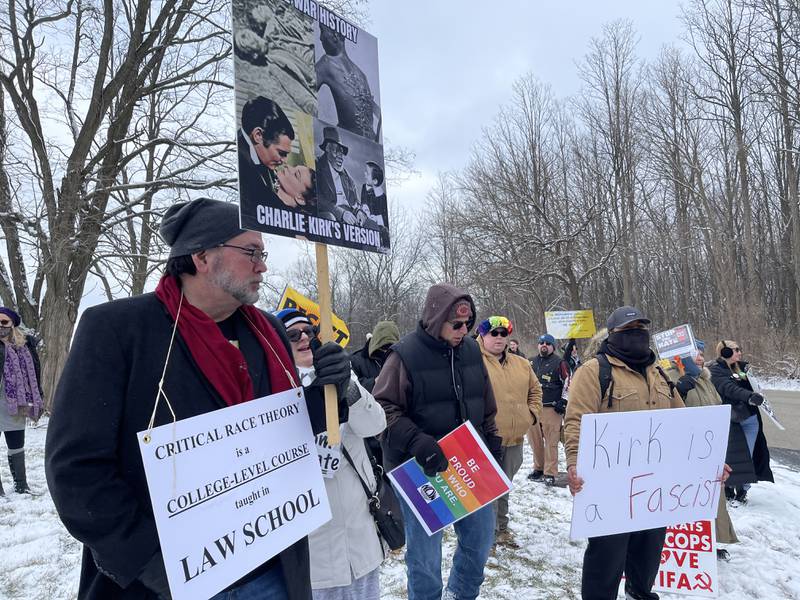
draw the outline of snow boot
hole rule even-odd
[[[543,476],[543,471],[539,470],[533,470],[527,477],[528,480],[537,481],[541,481],[541,480]]]
[[[27,484],[25,462],[25,453],[22,451],[8,456],[8,461],[14,483],[15,491],[19,494],[27,494],[33,496],[40,496],[41,492],[33,492]]]

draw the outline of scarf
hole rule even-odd
[[[655,353],[640,339],[634,339],[642,336],[638,331],[642,331],[648,335],[644,330],[629,330],[624,332],[617,332],[611,333],[607,339],[603,341],[600,347],[599,352],[618,358],[629,367],[646,377],[646,368],[656,361]]]
[[[8,342],[5,346],[5,359],[3,371],[4,388],[8,413],[13,416],[22,413],[34,420],[38,420],[43,410],[43,405],[32,357],[28,348],[24,346],[18,347]]]
[[[184,297],[177,325],[181,337],[187,345],[191,355],[201,371],[229,407],[253,399],[253,387],[244,354],[227,340],[216,323],[207,314],[190,304]],[[261,346],[265,355],[272,394],[295,387],[294,375],[294,365],[280,337],[263,314],[253,306],[243,305],[239,309],[246,318],[246,322]],[[181,293],[176,277],[163,275],[154,293],[164,305],[174,320],[177,316]]]

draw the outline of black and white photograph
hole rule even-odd
[[[334,29],[319,21],[315,26],[314,40],[316,63],[316,82],[318,93],[318,118],[336,125],[340,128],[378,143],[382,143],[382,121],[380,105],[377,38],[354,26]]]
[[[267,96],[282,106],[284,111],[297,110],[316,116],[316,78],[315,71],[314,34],[315,24],[313,19],[283,0],[234,0],[233,5],[233,38],[237,113],[241,111],[243,103],[251,97],[258,95]]]

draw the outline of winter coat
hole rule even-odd
[[[370,339],[363,347],[351,355],[352,368],[361,383],[370,393],[373,389],[376,378],[382,368],[385,356],[378,352],[383,346],[391,345],[399,341],[399,331],[396,324],[390,321],[381,321],[375,326]]]
[[[88,308],[80,320],[54,399],[53,413],[48,426],[45,463],[48,486],[61,520],[72,535],[84,544],[83,558],[78,597],[83,600],[150,600],[156,597],[136,579],[160,547],[136,433],[148,426],[173,329],[173,319],[153,293]],[[227,407],[225,403],[198,368],[181,336],[177,332],[164,382],[164,391],[179,420]],[[278,554],[291,600],[311,600],[307,537]],[[324,429],[324,404],[320,388],[306,389],[306,400],[314,432]],[[249,365],[256,398],[271,393],[266,368],[258,364]],[[245,354],[264,352],[245,324],[241,324],[240,344]],[[166,404],[162,399],[156,413],[155,426],[173,422]],[[291,357],[291,349],[282,324],[270,314],[265,316],[277,331]]]
[[[723,402],[731,405],[731,424],[725,462],[733,469],[726,485],[731,487],[756,481],[775,481],[770,466],[769,448],[763,430],[762,418],[758,408],[749,404],[749,399],[754,390],[746,377],[736,376],[723,358],[718,358],[709,368],[712,381]],[[740,423],[754,414],[757,416],[759,427],[753,452],[751,457]],[[747,362],[739,362],[739,368],[742,373],[746,373],[749,367]]]
[[[552,352],[549,356],[545,357],[537,355],[530,360],[533,370],[541,385],[543,394],[542,401],[543,406],[552,407],[561,398],[564,384],[568,371],[561,358],[556,352]]]
[[[476,342],[467,336],[454,348],[438,337],[453,305],[460,300],[467,300],[471,306],[473,317],[467,326],[474,324],[475,309],[471,297],[450,284],[438,284],[429,290],[421,320],[416,331],[405,336],[393,347],[377,379],[373,393],[386,412],[387,430],[383,439],[385,467],[389,470],[411,457],[409,447],[423,434],[439,438],[469,420],[491,448],[498,447],[500,442],[495,421],[496,404],[489,379]]]
[[[536,424],[541,416],[542,404],[542,389],[538,380],[526,359],[507,352],[498,357],[488,352],[483,345],[483,339],[479,338],[478,342],[489,377],[497,406],[496,422],[498,433],[503,439],[502,446],[513,446],[521,444],[530,426]]]
[[[367,497],[356,473],[341,453],[339,465],[332,477],[324,479],[327,494],[332,514],[332,519],[309,535],[312,587],[316,589],[346,586],[379,567],[385,556],[382,543],[377,533],[375,522],[368,509]],[[353,373],[351,385],[359,389],[359,399],[349,407],[349,417],[347,422],[340,425],[342,444],[352,459],[361,477],[372,491],[377,487],[370,461],[365,448],[364,438],[377,435],[386,428],[386,419],[383,409],[357,380]],[[313,368],[310,375],[313,380]]]
[[[711,374],[708,368],[703,367],[695,381],[695,387],[688,392],[684,400],[686,407],[718,406],[722,404],[721,399],[711,381]],[[716,538],[718,543],[735,543],[739,541],[728,512],[724,494],[720,494],[720,498],[717,515],[715,522],[716,530]],[[673,382],[677,382],[680,377],[678,369],[673,366],[664,371]]]
[[[612,384],[606,394],[611,393],[611,398],[600,398],[599,363],[595,357],[577,369],[572,379],[569,390],[569,398],[565,418],[565,447],[568,466],[574,466],[577,461],[581,417],[585,414],[650,410],[685,407],[677,391],[673,391],[658,371],[655,363],[646,368],[646,378],[615,357],[606,355],[611,366]]]

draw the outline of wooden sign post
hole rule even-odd
[[[319,294],[320,317],[320,331],[319,336],[322,343],[333,341],[332,324],[332,307],[328,260],[327,244],[315,243],[316,257],[317,282]],[[332,383],[324,386],[326,422],[328,442],[331,446],[340,444],[340,433],[338,415],[338,401],[336,388]]]

